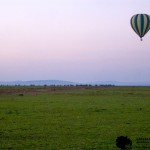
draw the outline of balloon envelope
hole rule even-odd
[[[132,17],[130,22],[131,24],[131,26],[133,29],[138,35],[141,39],[141,41],[143,36],[144,38],[144,36],[150,29],[150,16],[146,14],[137,14],[133,16]]]

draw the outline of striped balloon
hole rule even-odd
[[[150,30],[150,16],[146,14],[138,14],[134,15],[131,19],[131,25],[134,31],[138,34],[142,41],[142,37]]]

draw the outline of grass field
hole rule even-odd
[[[150,146],[150,87],[21,87],[0,87],[0,150],[74,150],[117,150],[115,141],[118,136],[127,136],[131,139],[133,144],[132,149],[135,150],[148,150]],[[148,138],[147,143],[138,143],[137,138]]]

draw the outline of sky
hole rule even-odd
[[[0,0],[0,81],[8,81],[21,80],[25,81],[32,80],[62,80],[78,82],[105,81],[136,82],[150,82],[150,33],[147,33],[141,43],[140,39],[132,29],[130,25],[130,20],[133,15],[142,13],[150,15],[150,4],[149,0],[79,0],[4,0]]]

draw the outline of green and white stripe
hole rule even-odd
[[[131,25],[133,29],[139,36],[141,39],[150,29],[150,16],[146,14],[138,14],[134,15],[131,19]]]

